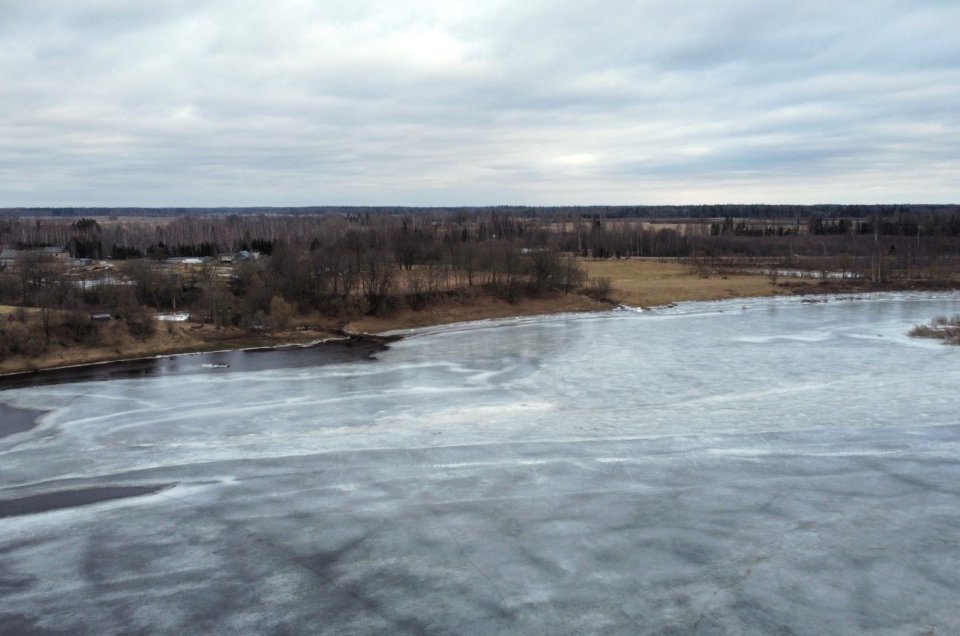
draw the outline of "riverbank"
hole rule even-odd
[[[291,345],[306,345],[321,341],[346,337],[350,335],[373,334],[396,329],[421,327],[458,322],[502,317],[606,310],[616,305],[573,294],[551,298],[527,299],[513,304],[487,295],[467,299],[447,298],[419,311],[404,309],[386,317],[368,316],[351,322],[302,317],[300,328],[267,332],[254,332],[233,328],[219,330],[209,325],[181,323],[160,330],[148,339],[137,339],[118,332],[113,336],[119,340],[112,346],[56,348],[44,355],[32,358],[15,357],[0,362],[0,378],[43,371],[72,369],[115,362],[132,362],[166,356],[257,349],[273,349]]]
[[[112,343],[108,346],[86,346],[56,347],[41,356],[27,358],[22,356],[12,357],[0,362],[0,377],[18,374],[86,366],[113,362],[146,359],[162,356],[260,348],[273,348],[285,345],[300,345],[340,336],[335,331],[320,329],[286,330],[273,332],[252,332],[240,329],[226,329],[218,330],[209,325],[201,325],[182,323],[168,329],[158,329],[154,335],[145,339],[131,337],[119,331],[111,336]]]
[[[615,302],[597,300],[577,294],[570,294],[549,298],[525,299],[516,303],[510,303],[498,298],[484,296],[464,301],[452,299],[419,311],[406,309],[389,316],[367,316],[347,323],[343,329],[346,333],[375,334],[401,329],[407,329],[470,321],[511,317],[597,311],[606,310],[616,306]]]
[[[435,306],[422,311],[404,311],[388,317],[369,316],[348,323],[347,330],[359,333],[372,333],[476,320],[545,314],[605,310],[621,305],[646,308],[688,301],[708,301],[734,298],[791,295],[817,284],[813,280],[796,281],[796,285],[776,285],[765,275],[736,273],[726,274],[700,271],[685,263],[656,259],[635,258],[614,260],[582,260],[578,263],[586,272],[589,280],[608,279],[610,284],[610,292],[606,301],[599,301],[585,296],[573,294],[543,299],[529,299],[513,304],[495,298],[481,297],[462,304],[455,303]]]
[[[41,356],[32,358],[16,357],[0,362],[0,376],[12,374],[141,358],[216,351],[276,347],[288,344],[305,344],[345,334],[366,334],[468,321],[534,315],[606,310],[621,304],[637,307],[660,306],[678,302],[719,300],[735,298],[832,293],[866,293],[882,291],[935,291],[958,288],[956,283],[904,281],[876,284],[860,280],[781,279],[776,283],[768,276],[757,274],[705,272],[680,262],[649,259],[580,261],[591,280],[609,279],[610,291],[605,302],[577,294],[528,299],[513,303],[488,295],[449,295],[419,311],[406,308],[386,316],[366,316],[358,319],[341,321],[312,317],[300,317],[298,328],[268,332],[252,332],[236,328],[216,329],[210,325],[178,323],[159,328],[151,338],[139,339],[118,332],[110,336],[111,346],[56,348]]]

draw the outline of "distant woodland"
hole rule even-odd
[[[960,212],[960,205],[921,204],[841,205],[835,204],[803,205],[730,204],[681,206],[535,206],[429,207],[378,206],[246,207],[190,208],[83,207],[39,208],[0,208],[0,217],[61,217],[70,218],[111,216],[120,217],[154,217],[228,215],[355,215],[360,214],[383,215],[420,215],[495,214],[526,218],[554,218],[560,216],[623,218],[703,219],[730,217],[756,219],[781,219],[821,217],[830,218],[911,215],[948,215]]]
[[[882,285],[907,281],[955,283],[960,262],[960,206],[734,206],[652,207],[460,208],[442,209],[378,208],[173,209],[87,208],[0,210],[0,304],[10,308],[3,325],[1,355],[34,355],[55,343],[95,344],[101,335],[96,318],[120,321],[132,336],[147,337],[157,328],[156,312],[188,311],[192,319],[221,328],[258,330],[283,328],[299,316],[313,315],[342,320],[366,314],[388,314],[400,308],[421,309],[452,296],[462,299],[488,294],[512,302],[523,298],[580,293],[603,299],[609,292],[609,281],[587,279],[578,263],[583,259],[661,258],[683,260],[707,275],[713,271],[777,272],[787,268],[830,273]]]

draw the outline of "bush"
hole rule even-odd
[[[154,334],[156,330],[156,322],[151,311],[144,307],[139,307],[126,316],[126,323],[128,331],[133,336],[145,339]]]
[[[597,300],[606,301],[610,301],[610,297],[612,293],[612,284],[610,278],[606,277],[602,277],[591,280],[584,289],[584,294]]]
[[[274,296],[270,302],[270,306],[269,321],[271,328],[281,330],[288,327],[293,311],[289,304],[279,296]]]
[[[908,332],[908,336],[933,339],[939,339],[947,344],[960,345],[960,315],[956,315],[952,319],[945,316],[937,316],[932,319],[928,325],[916,325]]]
[[[19,355],[27,357],[38,356],[46,350],[45,339],[39,325],[29,325],[7,322],[0,333],[0,349],[6,356]]]
[[[95,324],[92,322],[88,313],[83,311],[71,311],[64,314],[61,320],[61,333],[75,343],[90,344],[95,344],[98,340],[98,331]]]

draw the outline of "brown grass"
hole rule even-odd
[[[0,315],[4,315],[11,314],[17,311],[18,307],[10,305],[0,305]],[[27,313],[35,313],[37,310],[33,308],[26,308]]]
[[[691,265],[674,261],[664,261],[656,259],[634,258],[605,261],[583,260],[579,263],[587,272],[590,279],[610,278],[613,300],[631,306],[648,307],[668,304],[680,301],[701,301],[740,297],[767,296],[788,293],[772,284],[767,276],[760,275],[707,273],[703,276]]]

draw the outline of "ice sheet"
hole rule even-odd
[[[909,327],[939,314],[960,314],[960,296],[880,295],[812,303],[783,299],[687,304],[657,310],[489,322],[412,332],[371,363],[120,379],[0,391],[0,403],[46,411],[34,428],[0,438],[0,501],[45,501],[44,494],[141,487],[143,495],[0,517],[0,631],[247,633],[441,632],[472,633],[956,633],[960,627],[960,450],[960,349],[905,337]]]

